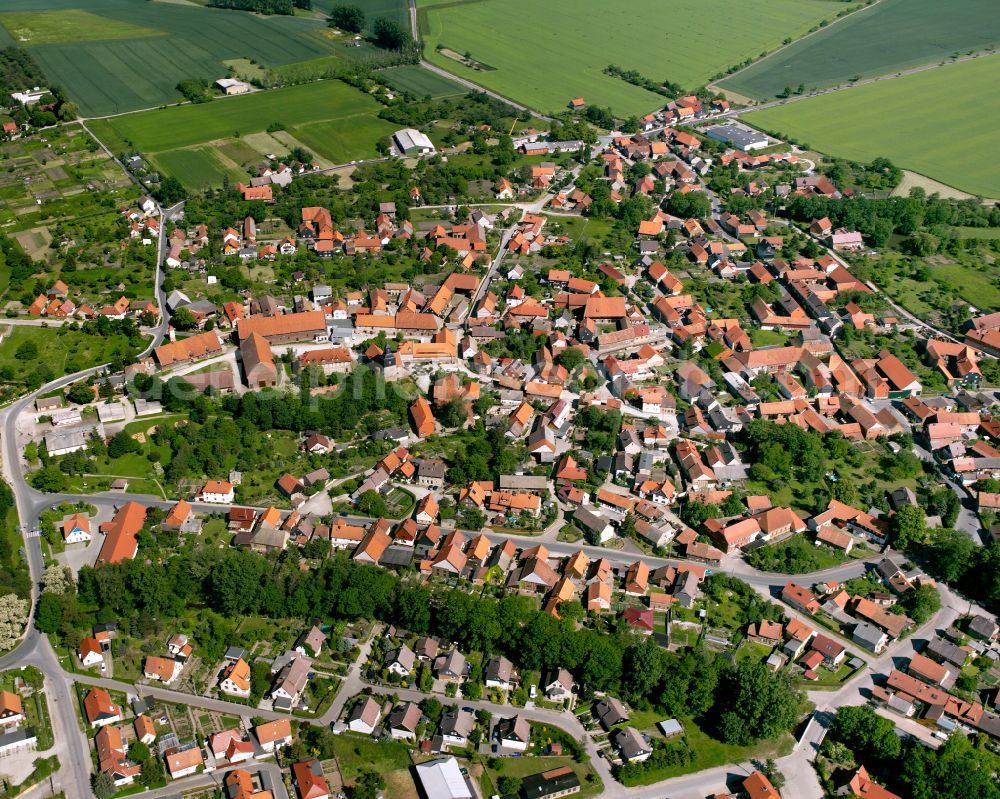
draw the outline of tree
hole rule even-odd
[[[969,536],[962,532],[954,530],[943,530],[936,535],[931,545],[932,557],[929,562],[933,564],[934,573],[946,582],[954,584],[958,582],[966,573],[973,561],[976,548]],[[954,496],[950,489],[946,489],[948,493]]]
[[[111,799],[117,791],[113,778],[106,772],[101,771],[95,774],[92,778],[92,789],[94,794],[97,799]]]
[[[905,505],[898,510],[891,519],[891,525],[893,536],[893,544],[898,549],[905,550],[918,543],[922,543],[926,536],[925,520],[924,511],[921,507],[913,505]]]
[[[176,330],[185,331],[193,330],[198,327],[198,323],[193,313],[187,308],[179,308],[171,315],[171,323]]]
[[[351,33],[359,33],[364,29],[365,19],[365,14],[362,8],[355,5],[338,5],[331,8],[329,20],[329,25]]]
[[[710,215],[712,209],[710,197],[704,191],[692,191],[685,193],[673,193],[668,202],[668,208],[671,213],[684,218],[703,218]]]
[[[888,761],[898,758],[900,751],[900,740],[895,733],[893,722],[879,715],[869,705],[840,707],[837,711],[831,729],[831,734],[858,754],[860,759],[871,758]]]
[[[18,346],[15,354],[17,359],[21,361],[28,361],[37,358],[38,354],[38,347],[36,342],[31,339],[27,339]]]
[[[0,651],[5,651],[12,648],[21,634],[28,619],[28,602],[15,594],[11,593],[0,597]]]
[[[518,795],[521,789],[522,781],[520,778],[510,775],[504,775],[499,778],[497,782],[497,788],[501,795],[510,795],[514,796]]]
[[[374,20],[372,28],[372,37],[375,44],[382,49],[391,50],[401,50],[412,42],[410,35],[403,27],[393,20],[383,17],[379,17]]]
[[[186,194],[183,186],[177,178],[169,176],[162,179],[158,187],[153,193],[157,200],[165,206],[172,206],[184,198]]]
[[[772,673],[763,662],[744,660],[737,669],[729,671],[720,683],[718,696],[722,701],[720,706],[728,709],[720,717],[719,731],[725,743],[746,746],[766,738],[771,738],[791,729],[797,719],[801,696],[793,686],[788,675]]]
[[[143,741],[133,741],[129,747],[128,750],[129,759],[135,762],[141,763],[151,756],[148,746]]]
[[[444,427],[454,428],[464,425],[468,419],[466,404],[461,398],[455,397],[447,402],[443,407],[438,417]]]
[[[369,489],[362,494],[357,502],[357,507],[360,512],[366,515],[376,517],[383,517],[387,515],[387,507],[384,499],[377,491]]]
[[[85,383],[77,383],[65,393],[70,402],[74,402],[78,405],[85,405],[89,402],[94,402],[94,389],[89,386]]]
[[[571,373],[585,362],[586,357],[578,347],[568,347],[556,356],[556,362],[564,367]]]
[[[116,459],[121,457],[127,454],[139,452],[141,447],[124,429],[115,434],[109,441],[107,450],[109,458]]]

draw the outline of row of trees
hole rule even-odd
[[[293,15],[296,9],[310,10],[312,6],[311,0],[209,0],[210,7],[240,10],[267,15]]]
[[[613,691],[639,707],[656,706],[668,714],[700,718],[726,742],[744,745],[788,731],[798,716],[801,697],[786,677],[771,674],[763,665],[747,662],[735,669],[722,658],[698,649],[672,654],[647,638],[636,638],[619,622],[606,631],[576,625],[584,610],[575,603],[564,603],[560,621],[537,609],[529,599],[515,594],[498,599],[472,595],[463,590],[433,591],[424,586],[407,584],[394,574],[377,567],[354,563],[342,555],[327,559],[311,572],[300,572],[293,557],[274,559],[246,551],[219,551],[205,548],[182,552],[159,564],[138,560],[79,571],[79,596],[68,593],[56,598],[63,618],[83,627],[81,608],[89,608],[94,618],[117,618],[125,635],[151,620],[177,618],[197,606],[214,607],[223,619],[247,614],[283,618],[338,620],[377,619],[422,634],[437,634],[467,651],[507,654],[521,669],[542,670],[563,667],[571,670],[587,692]],[[56,613],[40,614],[50,627],[59,627]]]

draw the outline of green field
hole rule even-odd
[[[58,42],[91,41],[161,35],[162,31],[142,27],[123,21],[100,16],[76,8],[59,11],[23,12],[0,12],[0,23],[22,47]]]
[[[443,97],[465,94],[467,90],[462,86],[450,80],[418,66],[404,65],[386,69],[379,72],[378,76],[395,89],[411,93],[419,97],[430,96],[435,99]]]
[[[892,73],[948,58],[952,55],[992,48],[1000,44],[1000,9],[993,0],[881,0],[876,5],[850,16],[754,65],[738,75],[720,82],[719,86],[748,97],[762,99],[774,97],[788,86],[795,88],[802,83],[807,90],[842,84],[855,76],[868,77]]]
[[[177,106],[91,122],[92,131],[112,149],[117,151],[135,147],[151,158],[158,167],[175,176],[191,189],[198,189],[220,184],[225,173],[235,180],[247,179],[242,168],[247,161],[260,160],[271,148],[267,145],[291,138],[305,146],[326,162],[340,163],[373,155],[375,142],[396,127],[374,115],[380,106],[369,96],[339,81],[325,81],[218,100],[205,104]],[[274,139],[265,136],[259,147],[249,141],[277,121],[286,127],[274,135]]]
[[[779,46],[786,36],[797,37],[825,18],[830,19],[846,6],[832,0],[766,0],[751,4],[722,0],[636,0],[625,9],[613,0],[480,0],[462,3],[425,5],[419,15],[426,59],[452,72],[546,113],[562,110],[574,97],[582,97],[590,104],[612,107],[619,115],[644,114],[665,103],[662,97],[602,73],[609,64],[637,70],[652,80],[669,80],[693,89],[730,66]],[[478,71],[435,50],[438,45],[470,57],[489,68]]]
[[[189,3],[161,2],[135,2],[131,0],[4,0],[0,23],[11,25],[11,39],[25,45],[52,83],[62,86],[87,117],[114,114],[182,100],[175,87],[182,78],[217,79],[228,75],[223,60],[249,57],[270,68],[337,54],[351,57],[354,49],[329,36],[322,20],[285,16],[263,17],[244,12],[205,8]],[[22,29],[32,32],[23,43]]]
[[[52,328],[17,326],[0,342],[0,383],[20,383],[28,380],[30,374],[43,365],[53,373],[51,378],[72,373],[108,361],[116,357],[123,358],[136,354],[129,346],[127,337],[121,335],[101,336],[60,328]],[[28,341],[33,342],[37,349],[37,355],[31,358],[17,352]]]
[[[865,162],[884,155],[900,166],[962,190],[988,197],[1000,197],[1000,163],[996,158],[996,129],[1000,119],[1000,95],[996,90],[1000,76],[1000,56],[990,56],[811,98],[749,114],[742,119],[772,132],[787,134],[823,153]],[[928,113],[933,108],[947,109],[947,114]]]

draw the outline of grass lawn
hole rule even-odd
[[[266,17],[235,10],[212,9],[185,2],[145,2],[138,8],[133,0],[88,0],[84,3],[61,0],[5,0],[2,4],[14,42],[26,47],[52,83],[63,86],[85,116],[92,117],[143,109],[183,99],[175,87],[183,78],[202,77],[213,80],[228,74],[223,61],[236,58],[251,58],[269,69],[338,53],[351,60],[360,48],[349,48],[341,40],[324,35],[329,30],[322,19],[278,15]]]
[[[164,32],[133,24],[123,20],[106,17],[78,9],[68,9],[60,11],[26,12],[0,12],[0,23],[21,46],[27,46],[66,42],[131,38],[160,35]]]
[[[164,172],[175,177],[188,188],[199,191],[221,184],[224,176],[228,176],[232,183],[246,181],[247,173],[233,168],[221,160],[215,149],[208,146],[162,152],[151,157],[156,166]]]
[[[791,574],[808,573],[835,567],[849,561],[849,557],[826,546],[818,546],[802,535],[794,535],[789,539],[754,550],[747,555],[747,561],[760,570]]]
[[[866,77],[892,73],[949,58],[954,54],[994,47],[1000,42],[1000,16],[992,4],[978,0],[881,0],[876,5],[833,24],[814,35],[795,43],[778,53],[757,63],[738,75],[720,82],[719,86],[749,97],[763,99],[774,97],[787,86],[794,88],[802,83],[809,89],[841,84],[857,76]]]
[[[646,771],[632,779],[625,781],[625,786],[642,785],[650,785],[657,782],[686,774],[729,764],[741,763],[752,759],[763,760],[780,757],[790,753],[795,742],[790,734],[752,746],[744,747],[729,745],[711,737],[699,727],[692,719],[682,717],[677,720],[683,725],[685,738],[688,746],[696,755],[690,762]]]
[[[722,0],[675,0],[667,5],[657,0],[639,0],[622,13],[619,6],[606,0],[506,0],[484,0],[444,6],[422,3],[419,18],[425,56],[430,62],[546,113],[564,110],[571,99],[582,96],[589,104],[612,107],[619,115],[644,114],[665,103],[660,96],[602,73],[610,63],[639,71],[652,80],[667,79],[693,89],[732,65],[779,46],[786,36],[797,37],[824,18],[830,19],[845,6],[828,0],[768,0],[752,5],[736,4]],[[475,69],[436,50],[438,45],[462,55],[467,53],[484,68]]]
[[[754,348],[759,348],[773,346],[787,346],[790,337],[785,332],[774,330],[765,330],[755,327],[751,329],[749,334]]]
[[[384,776],[390,772],[409,769],[411,763],[409,751],[405,745],[396,741],[377,742],[370,738],[344,733],[334,739],[334,749],[344,781],[350,782],[354,780],[365,770],[375,770]]]
[[[197,105],[175,106],[91,123],[93,132],[113,150],[126,149],[128,142],[150,157],[160,168],[176,177],[193,190],[221,184],[224,174],[235,180],[248,178],[242,168],[246,162],[258,160],[266,154],[263,140],[259,147],[252,137],[263,133],[273,123],[282,123],[286,130],[275,135],[300,143],[329,163],[341,163],[375,154],[374,143],[396,127],[376,117],[379,107],[372,98],[340,81],[330,80],[223,99]]]
[[[13,328],[0,344],[0,369],[3,373],[2,382],[13,383],[23,382],[41,364],[47,365],[55,375],[68,374],[108,361],[115,357],[124,357],[134,354],[125,336],[117,335],[104,337],[71,330],[67,328],[50,328],[19,326]],[[19,349],[28,341],[33,342],[37,348],[37,354],[30,357],[18,354]]]
[[[995,149],[997,125],[1000,121],[1000,94],[994,90],[1000,78],[1000,56],[989,56],[900,78],[861,86],[749,114],[743,119],[768,131],[791,136],[817,150],[831,155],[867,162],[878,156],[888,157],[899,166],[968,192],[989,197],[1000,197],[1000,162],[991,156]],[[927,115],[926,107],[950,107],[948,115]]]
[[[839,687],[849,680],[853,678],[861,669],[865,668],[864,664],[860,669],[851,668],[847,663],[853,656],[848,652],[843,663],[835,672],[825,667],[821,667],[818,672],[819,678],[814,681],[803,680],[803,687],[810,689],[834,689]]]
[[[480,782],[484,797],[498,794],[497,783],[500,777],[509,776],[523,778],[567,765],[575,771],[580,781],[581,789],[577,796],[585,797],[598,796],[603,792],[603,784],[590,765],[575,763],[570,757],[562,756],[555,757],[545,756],[536,757],[498,758],[497,768],[493,769],[484,767]],[[593,782],[588,781],[588,775],[593,775]]]

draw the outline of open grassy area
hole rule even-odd
[[[79,9],[68,9],[59,11],[27,12],[0,12],[0,22],[20,46],[38,45],[60,42],[120,39],[157,35],[163,32],[130,23],[124,20],[101,16]]]
[[[462,86],[448,79],[421,67],[412,65],[402,65],[380,71],[377,75],[399,91],[406,91],[420,97],[428,95],[435,98],[464,94],[467,90]]]
[[[608,0],[548,0],[543,4],[530,0],[483,0],[479,2],[425,5],[420,12],[420,30],[426,44],[425,56],[429,61],[543,112],[563,110],[572,98],[583,97],[588,103],[611,107],[621,115],[644,114],[665,103],[660,96],[602,73],[610,63],[639,71],[652,80],[670,80],[692,89],[732,65],[779,46],[785,37],[798,37],[824,18],[830,19],[846,6],[829,0],[766,0],[753,4],[738,4],[723,0],[675,0],[667,5],[657,0],[638,0],[625,8]],[[485,68],[475,69],[436,50],[437,45],[455,52],[460,58],[467,53]]]
[[[787,540],[761,547],[747,554],[747,561],[756,568],[766,571],[794,574],[801,573],[809,573],[835,567],[851,559],[839,551],[825,546],[818,546],[803,535],[795,535]]]
[[[340,163],[373,155],[377,139],[390,133],[396,126],[377,118],[378,104],[371,97],[339,81],[331,80],[218,100],[206,104],[178,106],[92,122],[93,132],[113,149],[118,150],[133,146],[147,155],[161,168],[192,188],[220,185],[224,174],[236,179],[249,177],[242,170],[247,161],[259,160],[269,152],[270,137],[256,138],[275,122],[286,128],[274,134],[277,138],[300,143],[330,163]]]
[[[763,99],[774,97],[786,87],[804,84],[807,90],[837,85],[855,78],[888,74],[925,64],[933,63],[960,53],[991,48],[1000,44],[1000,17],[995,6],[981,0],[881,0],[873,6],[839,21],[820,31],[755,64],[739,74],[720,82],[719,86],[747,97]]]
[[[104,336],[87,334],[63,328],[22,327],[13,328],[0,345],[0,382],[15,383],[24,381],[41,363],[48,366],[54,376],[72,373],[110,360],[115,357],[126,357],[134,354],[129,345],[126,337],[119,335]],[[37,355],[29,358],[20,349],[24,343],[31,341],[37,348]]]
[[[764,741],[757,745],[745,747],[729,745],[711,737],[697,725],[693,719],[683,717],[678,719],[684,727],[684,737],[688,747],[694,754],[694,758],[689,762],[646,771],[635,778],[626,780],[624,784],[628,786],[639,785],[650,785],[663,780],[702,770],[729,764],[740,763],[753,759],[762,761],[783,756],[791,752],[794,742],[792,736],[787,734],[777,739]]]
[[[335,738],[334,745],[337,760],[344,780],[350,783],[364,771],[374,770],[383,775],[400,770],[407,770],[411,763],[408,749],[403,743],[395,741],[377,742],[370,738],[348,734],[343,734]]]
[[[581,789],[577,796],[584,797],[599,796],[603,790],[603,784],[589,764],[576,763],[570,757],[562,756],[537,756],[539,757],[497,758],[496,768],[484,768],[479,782],[484,796],[492,796],[498,794],[497,781],[504,776],[516,777],[520,779],[554,769],[567,766],[573,769],[576,773],[581,785]]]
[[[743,117],[746,121],[770,131],[787,134],[821,152],[865,162],[884,155],[900,166],[969,192],[991,197],[1000,196],[1000,163],[994,157],[997,124],[1000,120],[1000,95],[994,89],[1000,79],[1000,56],[989,56],[891,80],[881,81],[756,112]],[[949,108],[947,115],[928,114],[927,108]]]
[[[9,14],[0,23],[10,26],[11,39],[26,47],[53,84],[61,85],[86,116],[113,114],[182,100],[175,87],[180,80],[197,76],[212,80],[227,76],[223,60],[250,57],[267,67],[291,64],[336,53],[351,59],[354,55],[342,41],[322,35],[328,30],[322,20],[296,16],[260,16],[244,12],[208,8],[190,3],[154,2],[135,3],[131,0],[3,0],[3,10]]]

